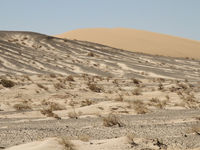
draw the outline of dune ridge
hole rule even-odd
[[[121,49],[137,52],[141,52],[149,54],[161,55],[175,57],[183,57],[200,58],[200,42],[198,41],[188,39],[174,36],[157,33],[146,31],[133,29],[123,28],[88,28],[84,29],[79,29],[71,31],[58,35],[55,37],[64,38],[74,39],[93,42],[102,44]]]

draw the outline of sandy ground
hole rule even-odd
[[[200,43],[199,41],[191,40],[173,36],[162,34],[145,31],[132,29],[122,28],[90,28],[86,29],[79,29],[67,32],[56,36],[57,37],[74,39],[93,42],[102,44],[107,45],[118,48],[135,52],[141,52],[149,54],[153,54],[169,56],[176,57],[183,57],[200,58]]]
[[[46,149],[53,150],[94,150],[108,150],[113,149],[117,150],[142,149],[182,149],[200,149],[200,91],[199,76],[200,78],[199,60],[148,55],[123,51],[102,45],[85,42],[59,39],[34,33],[18,32],[1,32],[0,35],[0,103],[0,149],[17,150],[41,150]]]

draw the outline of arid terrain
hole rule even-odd
[[[95,150],[129,150],[133,149],[140,150],[153,150],[162,149],[171,150],[184,149],[196,150],[200,149],[200,59],[180,58],[153,55],[126,51],[90,42],[57,38],[41,34],[29,32],[16,32],[0,31],[0,149],[15,150]]]
[[[185,57],[196,58],[200,59],[200,41],[197,41],[183,38],[174,36],[157,33],[147,31],[125,28],[88,28],[84,29],[79,29],[71,31],[58,35],[55,37],[66,38],[74,39],[93,42],[102,44],[117,48],[118,48],[135,52],[140,52],[150,54],[158,55],[162,55],[174,57]]]

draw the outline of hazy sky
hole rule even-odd
[[[102,27],[122,27],[139,29],[168,34],[199,40],[200,40],[200,0],[0,0],[0,30],[20,30],[33,31],[52,35],[61,33],[79,28]]]

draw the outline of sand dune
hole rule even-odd
[[[93,28],[89,29],[80,29],[68,32],[58,35],[57,36],[57,37],[74,39],[87,41],[94,42],[114,47],[118,48],[137,52],[141,52],[151,54],[155,54],[176,57],[185,57],[200,58],[200,43],[199,41],[191,40],[173,36],[162,34],[145,31],[132,29],[120,28]]]

